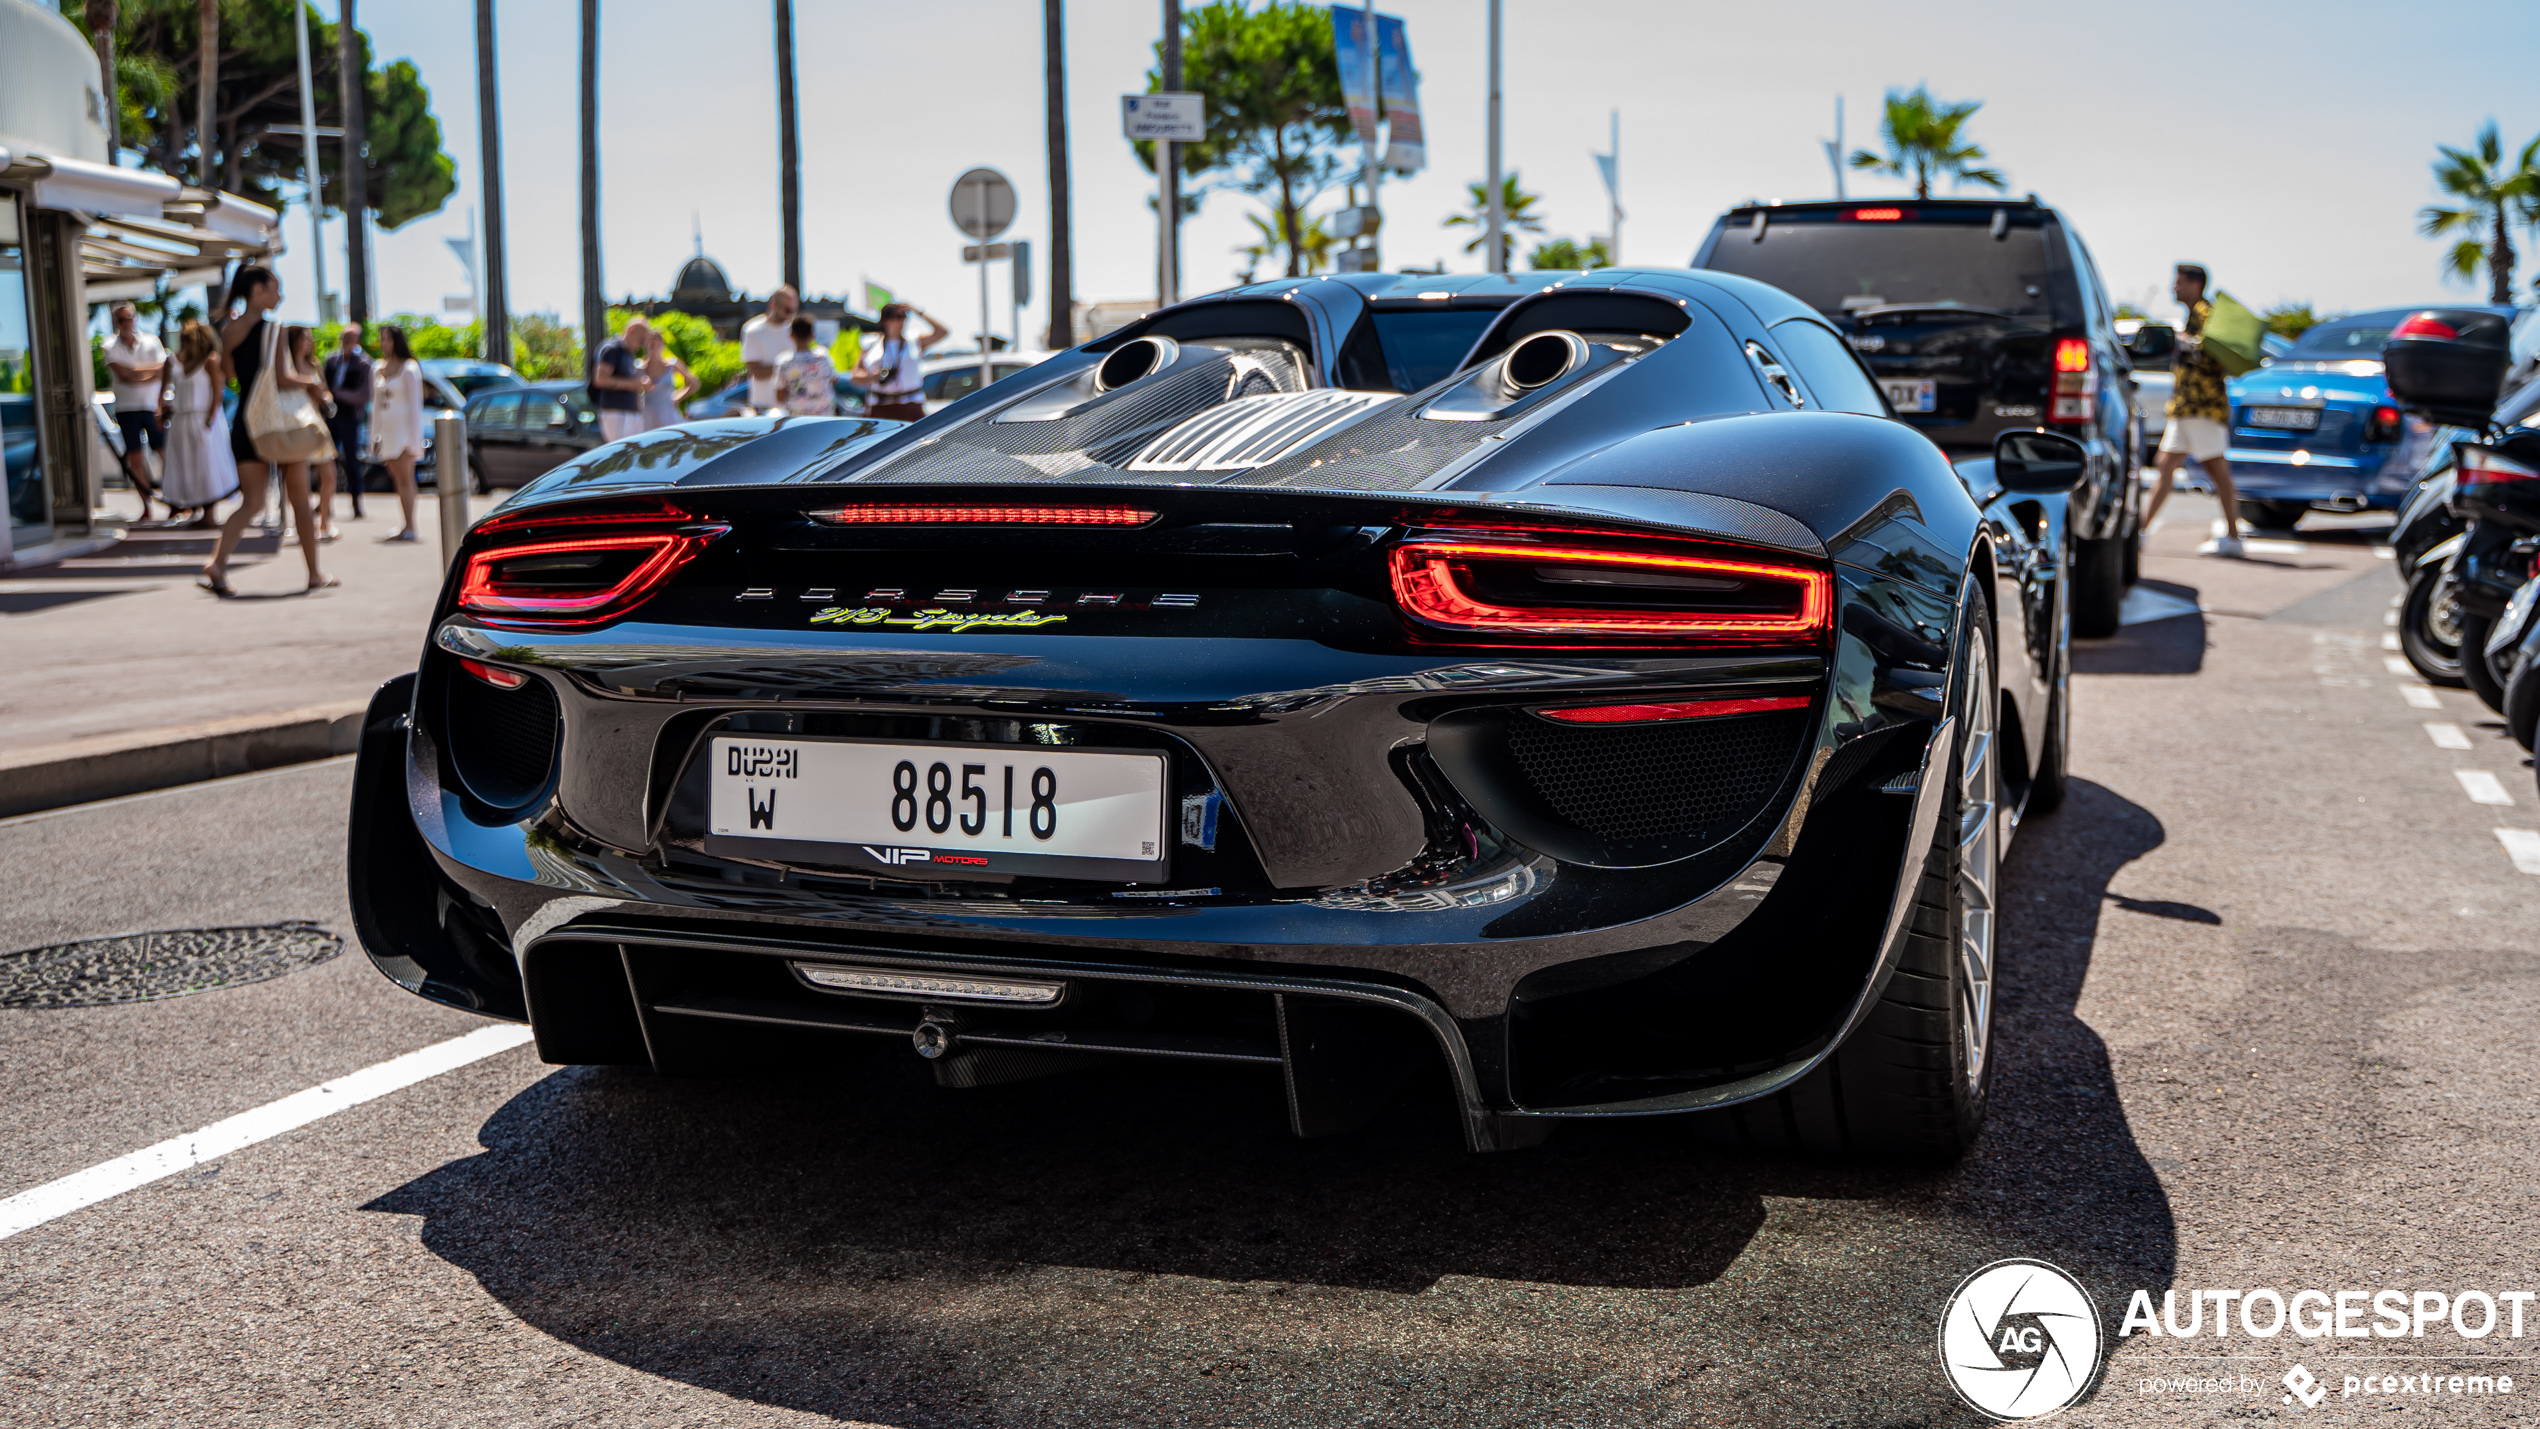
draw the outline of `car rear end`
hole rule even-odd
[[[2412,486],[2410,464],[2392,459],[2400,455],[2408,429],[2386,386],[2380,353],[2393,327],[2412,310],[2360,314],[2319,324],[2301,336],[2282,357],[2229,383],[2231,413],[2229,458],[2239,497],[2255,507],[2294,517],[2307,508],[2335,510],[2398,509]]]
[[[1775,284],[1816,307],[1848,335],[1901,417],[1948,450],[1986,450],[2004,430],[2049,426],[2082,430],[2100,423],[2102,402],[2121,401],[2112,355],[2091,342],[2073,249],[2055,212],[2031,201],[2004,203],[1940,200],[1752,205],[1733,209],[1718,221],[1693,260],[1694,266],[1732,272]]]
[[[494,1011],[520,998],[550,1059],[706,1069],[750,1060],[779,1044],[899,1043],[965,1086],[1123,1058],[1254,1066],[1283,1078],[1293,1125],[1303,1134],[1354,1124],[1420,1068],[1443,1068],[1476,1146],[1512,1144],[1515,1110],[1684,1109],[1727,1097],[1838,1026],[1871,975],[1915,804],[1887,786],[1921,765],[1949,600],[1833,565],[1795,521],[1782,539],[1725,540],[1584,516],[1521,520],[1423,499],[1234,489],[1071,491],[990,486],[700,488],[499,513],[472,534],[402,719],[391,696],[366,735],[357,838],[379,852],[355,897],[375,959],[412,989]],[[1828,699],[1838,645],[1869,638],[1878,675],[1843,702]],[[1838,594],[1867,579],[1884,586],[1874,632],[1837,632]],[[525,979],[509,992],[500,972],[517,946]],[[396,870],[399,837],[425,865]]]

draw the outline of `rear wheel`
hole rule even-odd
[[[2071,619],[2074,634],[2088,639],[2113,635],[2119,627],[2125,584],[2123,540],[2118,538],[2076,540],[2073,566],[2072,609]]]
[[[2459,616],[2458,665],[2462,682],[2492,710],[2502,713],[2505,707],[2505,672],[2499,669],[2500,664],[2511,657],[2512,651],[2503,652],[2498,661],[2491,661],[2484,652],[2494,622],[2488,617],[2464,613]]]
[[[2515,740],[2527,750],[2535,748],[2535,739],[2540,739],[2540,654],[2525,653],[2507,687],[2503,710],[2509,730]]]
[[[2024,816],[2052,811],[2062,803],[2066,794],[2069,744],[2070,665],[2069,654],[2069,607],[2052,651],[2056,674],[2048,708],[2046,737],[2020,812]]]
[[[1719,1138],[1753,1146],[1954,1159],[1971,1145],[1983,1119],[1992,1064],[1990,1040],[1995,1002],[1996,908],[2006,812],[2002,800],[1991,643],[1981,600],[1971,593],[1959,642],[1951,707],[1955,730],[1950,756],[1932,771],[1949,778],[1932,842],[1920,869],[1897,967],[1862,1025],[1818,1068],[1787,1090],[1707,1119]]]
[[[2292,531],[2309,508],[2307,502],[2280,500],[2241,500],[2236,504],[2240,518],[2253,527],[2261,530]]]
[[[2422,568],[2411,582],[2401,610],[2398,632],[2401,650],[2411,667],[2429,683],[2456,688],[2465,684],[2460,657],[2460,615],[2451,578],[2439,568]]]
[[[2140,581],[2140,561],[2142,546],[2142,535],[2139,530],[2124,539],[2123,584],[2130,589]]]

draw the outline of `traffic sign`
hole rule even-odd
[[[1377,233],[1381,226],[1382,218],[1380,211],[1371,205],[1339,209],[1329,217],[1328,232],[1336,238],[1354,238]]]
[[[1205,138],[1205,95],[1194,91],[1122,95],[1123,136],[1134,141],[1202,142]]]
[[[1016,193],[1010,181],[997,170],[983,167],[967,171],[953,184],[949,202],[950,215],[958,228],[972,239],[985,240],[996,238],[1013,222],[1017,211]]]
[[[1004,243],[985,244],[985,259],[992,261],[1001,261],[1009,259],[1012,255],[1012,245]],[[962,252],[962,262],[969,263],[982,261],[981,245],[964,245]]]

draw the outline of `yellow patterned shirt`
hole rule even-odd
[[[2228,423],[2229,411],[2223,371],[2198,348],[2181,347],[2172,363],[2173,391],[2165,410],[2169,418],[2201,418]],[[2184,333],[2200,339],[2213,305],[2201,297],[2191,305]]]

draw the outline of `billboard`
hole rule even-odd
[[[1376,18],[1380,105],[1367,89],[1366,9],[1335,5],[1331,10],[1337,66],[1345,103],[1352,123],[1362,141],[1373,141],[1380,117],[1387,129],[1383,166],[1406,175],[1425,168],[1425,151],[1417,97],[1418,74],[1411,63],[1405,24],[1399,17],[1379,14]]]

